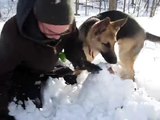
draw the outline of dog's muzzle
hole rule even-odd
[[[107,53],[101,52],[101,54],[106,61],[111,64],[116,64],[117,62],[117,58],[115,54],[116,53],[110,52],[105,52]]]

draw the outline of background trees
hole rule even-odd
[[[107,10],[120,10],[129,14],[131,14],[138,17],[139,16],[144,16],[153,17],[156,13],[157,11],[158,13],[158,9],[160,5],[160,0],[75,0],[75,5],[80,7],[78,7],[75,8],[76,14],[81,6],[81,8],[82,8],[86,9],[84,10],[86,15],[90,14],[89,13],[89,10],[92,10],[94,8],[99,9],[99,12]]]
[[[117,0],[109,0],[108,3],[109,1],[109,6],[108,10],[116,10],[117,8]],[[101,1],[102,0],[100,0],[100,1]]]
[[[80,15],[82,14],[81,10],[82,12],[83,10],[83,14],[88,15],[96,9],[98,9],[98,12],[100,12],[108,10],[119,10],[137,17],[140,16],[145,16],[152,17],[159,12],[160,0],[74,0],[75,4],[74,9],[75,7],[75,15]],[[18,0],[0,0],[0,21],[8,19],[9,17],[14,15],[16,12],[16,7]]]

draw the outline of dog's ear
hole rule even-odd
[[[110,19],[111,18],[107,17],[105,19],[97,21],[93,26],[94,31],[95,29],[95,35],[97,32],[97,34],[101,33],[106,30],[107,27],[110,23]]]
[[[127,18],[121,19],[114,21],[111,23],[116,31],[117,31],[124,25],[125,25],[128,19],[128,16]]]

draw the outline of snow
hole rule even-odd
[[[4,22],[0,22],[0,31],[1,31],[4,24]]]
[[[117,75],[109,73],[107,69],[111,66],[105,63],[99,63],[100,67],[104,69],[97,74],[89,74],[86,80],[81,83],[81,82],[76,86],[65,85],[63,79],[57,80],[59,79],[54,79],[50,78],[49,83],[44,93],[45,101],[44,108],[40,110],[36,109],[31,101],[26,102],[27,107],[24,111],[20,105],[17,106],[13,101],[9,107],[10,111],[10,114],[15,116],[17,120],[30,120],[34,119],[45,120],[76,120],[74,119],[81,120],[136,120],[160,120],[160,102],[153,98],[149,97],[145,90],[142,88],[137,88],[136,83],[130,80],[121,80]],[[88,74],[85,70],[79,77],[80,80],[85,79],[84,75]],[[47,97],[50,96],[50,99]]]
[[[145,47],[146,48],[143,48],[138,58],[137,59],[135,66],[136,72],[137,73],[135,77],[136,77],[137,81],[137,83],[139,86],[140,87],[144,87],[149,95],[156,98],[158,100],[160,100],[160,96],[159,92],[160,88],[159,79],[160,63],[160,55],[159,57],[160,49],[160,44],[157,43],[157,44],[150,42],[146,42]]]
[[[137,81],[133,82],[132,80],[122,80],[117,74],[113,74],[108,71],[110,64],[102,63],[103,61],[98,55],[94,62],[104,69],[97,74],[91,74],[85,71],[82,72],[78,77],[78,84],[73,86],[65,84],[63,78],[55,79],[49,78],[48,83],[44,91],[44,103],[43,108],[37,109],[33,103],[29,100],[25,102],[26,106],[25,111],[21,106],[14,103],[14,101],[10,103],[9,107],[10,113],[8,114],[15,116],[16,120],[79,120],[160,120],[160,82],[159,78],[160,64],[160,44],[146,41],[144,47],[138,57],[134,66],[136,73],[135,77]],[[145,18],[147,17],[140,18],[136,18],[141,25],[145,28],[145,30],[160,36],[158,28],[160,28],[159,20],[159,16],[156,16],[152,18]],[[78,26],[89,16],[77,16],[76,18]],[[0,31],[4,23],[5,22],[0,22]]]

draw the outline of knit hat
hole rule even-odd
[[[42,22],[55,25],[66,25],[72,23],[74,18],[73,7],[72,9],[73,5],[73,0],[37,0],[35,3],[34,8],[34,12],[37,19]]]

